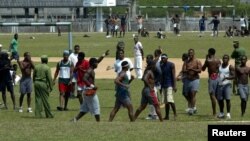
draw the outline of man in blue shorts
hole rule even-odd
[[[189,112],[188,110],[189,115],[193,115],[197,110],[195,106],[196,104],[196,93],[198,92],[199,86],[199,79],[200,81],[199,73],[201,73],[202,66],[201,62],[197,59],[194,57],[195,53],[194,49],[189,49],[188,52],[188,56],[189,56],[188,60],[184,63],[183,69],[183,73],[186,73],[186,78],[187,76],[186,83],[185,90],[184,90],[186,94],[184,95],[188,95],[190,98],[190,107]]]
[[[221,63],[219,59],[215,57],[216,50],[214,48],[210,48],[208,51],[205,62],[202,67],[202,71],[205,71],[207,67],[208,69],[208,77],[209,75],[208,84],[208,89],[212,106],[213,116],[216,116],[216,103],[217,101],[216,96],[218,93],[219,75],[218,76],[219,68],[219,67]]]
[[[241,59],[241,64],[240,66],[236,68],[236,74],[238,82],[238,89],[241,101],[241,115],[244,116],[246,110],[248,97],[249,95],[249,80],[248,80],[250,76],[250,67],[246,66],[247,58],[247,56],[242,56]]]
[[[227,119],[231,119],[230,111],[231,107],[231,101],[230,103],[231,95],[231,91],[232,87],[231,80],[235,79],[234,78],[234,73],[235,71],[233,66],[229,64],[229,55],[225,54],[227,55],[224,55],[222,61],[223,61],[219,68],[219,90],[217,98],[219,104],[220,112],[218,116],[218,118],[224,118],[224,100],[226,100],[226,102],[227,116],[226,114]]]
[[[27,112],[32,112],[31,105],[31,98],[32,86],[32,82],[31,73],[35,66],[34,65],[31,59],[30,53],[29,52],[25,52],[24,55],[24,59],[23,61],[19,61],[19,58],[17,61],[18,64],[22,73],[22,77],[20,81],[20,91],[21,95],[19,101],[19,112],[23,112],[22,103],[23,103],[23,99],[26,93],[27,95],[27,101],[28,107]]]

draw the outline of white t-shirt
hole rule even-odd
[[[117,74],[117,75],[122,71],[122,67],[121,64],[123,61],[127,61],[129,65],[129,68],[127,72],[125,73],[128,75],[129,81],[131,78],[131,74],[130,69],[134,68],[133,67],[132,61],[128,58],[124,58],[123,60],[119,60],[119,59],[116,60],[114,65],[115,71]]]
[[[69,59],[72,63],[73,61],[74,67],[78,61],[78,54],[72,53],[71,53],[69,57]]]
[[[134,55],[137,56],[142,56],[140,49],[143,49],[143,47],[141,43],[141,42],[138,41],[134,46]]]
[[[240,18],[240,26],[242,27],[246,27],[245,18]]]

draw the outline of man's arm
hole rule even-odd
[[[105,50],[107,51],[101,55],[103,56],[101,56],[97,59],[99,64],[103,59],[104,57],[109,55],[109,50]]]
[[[49,87],[49,91],[51,92],[53,88],[53,84],[51,75],[51,71],[49,67],[47,71],[46,70],[47,74],[46,75],[48,87]]]
[[[230,74],[229,77],[224,78],[224,79],[233,80],[235,77],[235,70],[233,66],[231,64],[229,67]]]
[[[176,82],[175,76],[176,76],[175,64],[173,62],[172,69],[172,75],[173,79],[172,77],[173,83],[173,89],[175,93],[177,91]]]
[[[144,52],[142,48],[138,49],[140,50],[142,56],[142,60],[144,60]]]
[[[231,55],[231,58],[235,59],[236,57],[236,50],[234,50]]]
[[[59,73],[60,67],[59,65],[60,61],[57,65],[56,70],[54,74],[54,78],[53,81],[55,84],[55,81]]]

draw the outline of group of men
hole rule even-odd
[[[219,58],[215,57],[216,50],[214,48],[210,48],[206,57],[203,66],[198,59],[194,58],[194,50],[190,49],[188,52],[188,58],[184,62],[182,72],[183,88],[184,94],[188,102],[188,108],[187,112],[192,116],[196,111],[196,99],[195,97],[199,87],[199,73],[207,69],[208,75],[208,92],[210,97],[212,108],[212,112],[213,116],[220,118],[225,118],[231,119],[230,108],[231,110],[231,105],[230,98],[231,100],[232,86],[235,90],[235,86],[237,86],[237,93],[239,94],[241,101],[241,115],[244,116],[246,108],[247,101],[249,93],[248,81],[248,77],[250,77],[250,67],[246,66],[247,59],[244,48],[240,47],[238,41],[234,41],[234,50],[231,56],[235,61],[235,65],[229,64],[230,56],[226,54],[222,57],[222,63]],[[218,115],[216,112],[216,103],[218,102],[220,111]],[[225,116],[224,111],[224,100],[226,101],[226,105],[227,113]],[[235,81],[232,85],[231,80]]]
[[[176,84],[176,80],[182,80],[183,84],[183,94],[187,101],[188,108],[187,111],[190,116],[197,112],[196,105],[196,95],[199,89],[200,80],[199,73],[208,69],[208,91],[211,101],[213,117],[225,118],[224,109],[224,99],[226,102],[227,112],[226,116],[229,120],[231,117],[230,111],[231,107],[230,99],[233,86],[233,92],[236,91],[234,86],[237,86],[237,92],[240,96],[241,102],[241,115],[244,116],[245,112],[249,93],[248,82],[248,77],[250,77],[250,67],[246,66],[247,58],[244,48],[239,46],[239,41],[234,41],[234,50],[230,57],[235,59],[235,64],[230,66],[229,62],[230,56],[225,54],[222,59],[222,63],[215,55],[216,51],[214,48],[210,48],[203,64],[196,58],[194,49],[189,49],[187,54],[183,54],[183,65],[180,74],[176,77],[176,71],[174,62],[168,61],[168,55],[163,53],[161,48],[155,50],[154,55],[150,54],[146,55],[146,68],[143,73],[142,66],[142,62],[144,59],[143,44],[139,41],[139,36],[134,36],[134,55],[135,60],[133,65],[132,61],[124,56],[125,51],[125,46],[124,42],[118,42],[117,46],[116,59],[114,69],[117,74],[115,81],[116,99],[115,105],[110,114],[109,121],[112,121],[122,105],[128,109],[130,121],[134,121],[145,108],[149,104],[151,106],[149,115],[151,119],[169,120],[169,110],[172,109],[174,114],[174,120],[177,116],[173,93],[177,91]],[[100,110],[98,97],[96,94],[97,87],[95,84],[95,73],[94,71],[105,56],[109,55],[109,49],[98,58],[90,58],[89,61],[85,59],[85,53],[80,51],[80,45],[74,45],[74,52],[70,54],[68,50],[63,51],[63,59],[57,63],[56,70],[52,81],[50,68],[47,66],[48,58],[45,54],[41,58],[41,63],[35,66],[28,51],[24,53],[24,59],[20,61],[17,49],[18,47],[17,37],[16,33],[14,37],[15,41],[11,42],[12,51],[10,58],[7,53],[1,53],[0,69],[1,81],[1,87],[2,97],[4,104],[4,108],[8,108],[6,102],[6,88],[10,92],[13,103],[13,108],[16,109],[15,98],[10,70],[12,70],[11,63],[11,59],[16,59],[22,74],[20,85],[19,112],[24,112],[22,107],[24,97],[27,93],[27,102],[28,106],[27,111],[32,113],[31,104],[32,82],[34,83],[35,93],[35,113],[36,117],[42,117],[42,110],[44,109],[46,118],[53,118],[48,100],[49,94],[52,90],[58,75],[59,103],[57,110],[62,111],[68,111],[67,105],[69,96],[74,94],[76,87],[80,105],[80,111],[77,116],[71,120],[76,121],[89,112],[95,115],[96,121],[100,121]],[[129,90],[129,86],[134,78],[141,79],[144,84],[142,91],[141,103],[134,114]],[[165,117],[163,118],[161,113],[160,106],[163,102],[165,105]],[[218,101],[220,111],[218,116],[216,112],[216,105]],[[131,70],[135,70],[136,76],[131,75]],[[235,81],[232,86],[231,80]],[[33,69],[33,78],[31,76]]]

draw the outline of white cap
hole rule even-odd
[[[0,44],[0,48],[2,48],[2,44]]]

